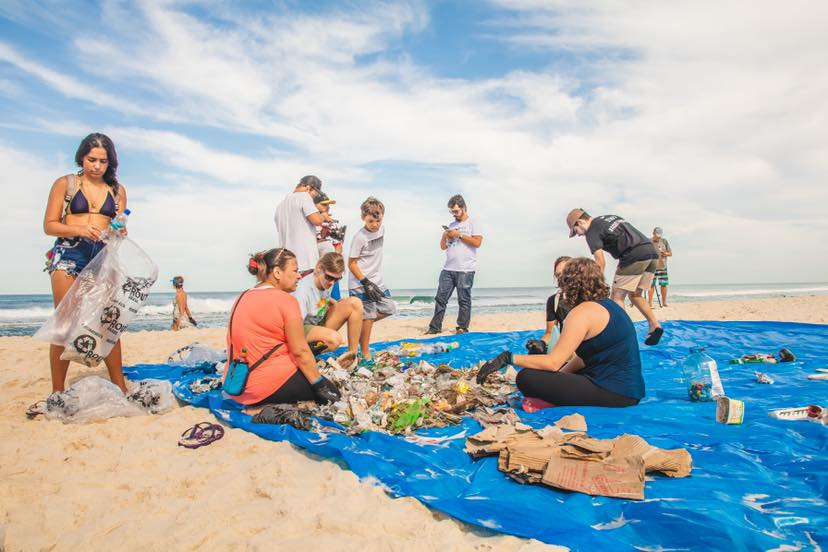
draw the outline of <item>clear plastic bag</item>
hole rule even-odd
[[[107,245],[81,272],[49,320],[34,335],[35,339],[66,347],[60,359],[78,362],[91,367],[97,366],[109,353],[148,296],[150,288],[157,280],[157,267],[145,252],[130,239],[110,232],[107,236]]]
[[[44,415],[50,419],[56,419],[69,423],[79,423],[105,420],[114,417],[124,417],[160,413],[171,409],[175,403],[172,393],[171,383],[167,381],[149,379],[130,383],[126,397],[117,386],[109,381],[97,376],[89,376],[78,381],[64,391],[54,393],[47,399]]]
[[[200,365],[206,363],[223,363],[227,360],[226,350],[221,350],[199,342],[193,342],[173,352],[167,359],[167,363],[173,365],[190,367]]]

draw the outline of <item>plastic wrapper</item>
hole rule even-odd
[[[109,233],[107,245],[81,272],[49,320],[39,329],[33,338],[65,347],[60,359],[74,361],[92,367],[97,366],[109,353],[148,296],[150,288],[157,280],[157,267],[143,250],[130,239]]]
[[[117,386],[109,381],[97,376],[89,376],[78,381],[64,391],[54,393],[46,400],[45,416],[49,419],[56,419],[68,423],[80,423],[100,421],[115,417],[125,417],[160,413],[171,409],[175,403],[172,393],[172,384],[168,381],[149,379],[130,383],[126,397]]]
[[[173,352],[167,359],[167,363],[179,366],[192,367],[208,363],[218,363],[225,364],[227,357],[226,350],[221,350],[199,342],[193,342]]]

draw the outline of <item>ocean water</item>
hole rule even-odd
[[[813,295],[828,295],[828,283],[776,284],[728,284],[676,285],[670,286],[669,299],[671,303]],[[17,335],[32,335],[53,312],[51,295],[0,295],[0,336]],[[473,314],[504,312],[525,312],[543,310],[548,296],[555,291],[552,287],[528,287],[524,288],[473,288]],[[190,292],[189,307],[200,327],[225,327],[236,292]],[[170,329],[174,293],[162,292],[151,292],[147,302],[130,325],[130,331]],[[395,289],[393,298],[397,303],[399,317],[425,317],[433,314],[435,289]],[[451,301],[447,310],[446,323],[450,325],[457,312],[456,295]]]

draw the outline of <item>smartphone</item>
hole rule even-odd
[[[449,227],[445,225],[442,225],[442,228],[445,230],[449,230]]]

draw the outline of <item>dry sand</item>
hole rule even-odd
[[[238,429],[229,429],[222,440],[194,452],[176,447],[180,433],[196,422],[215,419],[206,410],[183,406],[163,415],[112,419],[100,424],[70,425],[41,419],[30,421],[23,415],[27,406],[50,393],[47,346],[30,338],[2,337],[0,341],[0,490],[0,539],[5,530],[6,551],[55,550],[267,550],[315,548],[325,550],[538,550],[550,548],[538,542],[488,533],[468,526],[433,511],[411,498],[395,499],[332,462],[315,459],[286,444],[266,441]],[[661,319],[774,320],[827,323],[828,297],[799,297],[763,300],[679,304],[655,311]],[[188,330],[177,332],[136,332],[124,336],[125,363],[160,362],[176,348],[197,340],[223,348],[224,329]],[[473,331],[535,330],[544,326],[543,312],[526,314],[513,313],[473,317]],[[427,319],[391,319],[375,325],[375,340],[419,337],[427,325]],[[106,377],[105,370],[90,370],[71,365],[69,382],[91,373]]]

